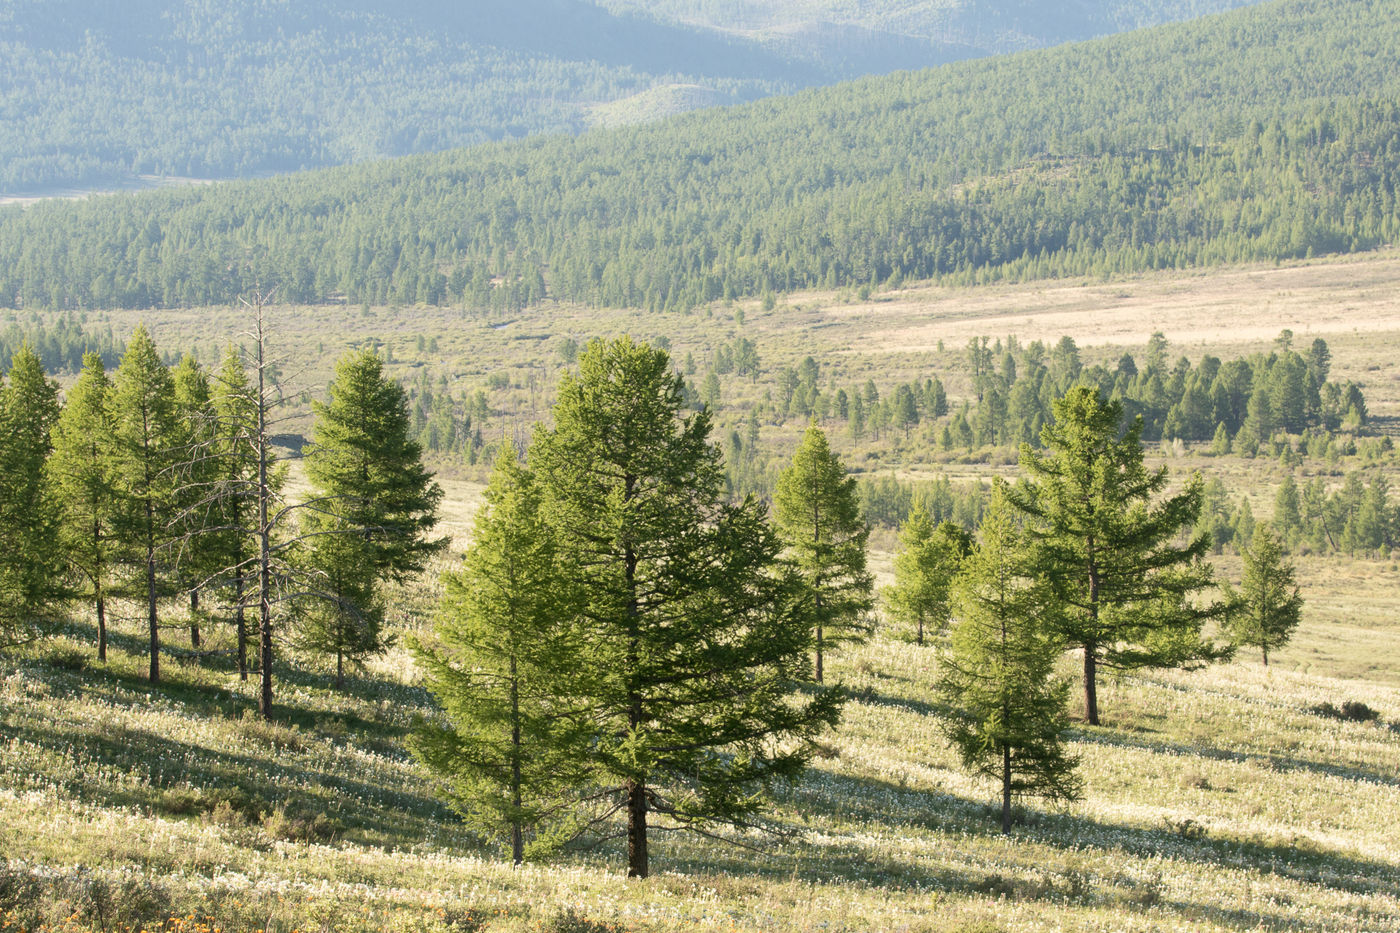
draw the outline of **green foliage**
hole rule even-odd
[[[1199,516],[1204,485],[1197,474],[1181,492],[1154,503],[1167,481],[1166,467],[1150,473],[1144,468],[1140,418],[1122,434],[1123,405],[1105,401],[1093,387],[1076,386],[1054,404],[1054,422],[1043,429],[1044,454],[1022,446],[1021,466],[1029,481],[1011,492],[1011,501],[1028,518],[1028,533],[1037,546],[1037,573],[1049,577],[1065,610],[1058,620],[1065,643],[1083,650],[1086,717],[1091,724],[1099,724],[1096,683],[1098,665],[1120,670],[1147,667],[1179,667],[1216,659],[1223,653],[1202,637],[1204,622],[1223,613],[1223,603],[1196,604],[1195,597],[1212,584],[1212,568],[1202,559],[1210,541],[1200,533],[1183,547],[1175,543],[1183,531],[1194,527]]]
[[[576,622],[582,593],[562,561],[554,529],[547,523],[534,477],[517,462],[515,450],[508,445],[499,454],[483,506],[476,514],[472,543],[459,570],[445,576],[446,592],[437,625],[437,645],[420,647],[417,655],[427,671],[428,687],[446,712],[446,721],[425,723],[414,739],[413,751],[446,786],[448,798],[474,830],[490,840],[507,839],[514,859],[547,854],[589,824],[578,799],[588,780],[588,733],[579,698],[587,693],[584,682],[603,673],[578,665],[587,650]]]
[[[0,211],[0,304],[57,307],[210,305],[273,283],[287,300],[459,304],[506,313],[548,297],[583,303],[683,310],[730,297],[936,276],[960,283],[1117,273],[1365,250],[1400,238],[1393,194],[1400,169],[1400,74],[1386,66],[1388,51],[1400,44],[1400,10],[1360,0],[1288,0],[1214,19],[1019,56],[896,75],[667,121],[666,125],[500,144],[286,178]]]
[[[780,475],[774,495],[774,524],[805,585],[805,597],[811,600],[810,614],[815,630],[815,680],[822,681],[824,644],[861,639],[869,629],[869,613],[873,605],[873,578],[866,568],[866,543],[870,530],[860,516],[860,502],[855,479],[847,476],[844,468],[830,448],[824,432],[814,424],[807,428],[790,467]]]
[[[115,503],[112,487],[112,420],[107,406],[111,386],[101,358],[97,353],[85,354],[83,371],[69,392],[52,434],[53,450],[48,467],[63,514],[58,536],[68,563],[91,594],[97,618],[99,660],[106,660],[106,598],[110,588],[114,559],[113,526]]]
[[[894,560],[895,584],[884,591],[891,619],[916,625],[916,641],[923,645],[925,628],[939,636],[949,622],[951,610],[950,599],[953,581],[972,544],[971,536],[959,526],[949,521],[942,522],[935,528],[925,509],[916,505],[900,532],[899,547]]]
[[[963,564],[955,586],[956,621],[949,646],[940,654],[938,696],[947,707],[943,727],[966,769],[997,780],[1002,790],[1002,832],[1009,832],[1012,800],[1014,796],[1035,795],[1061,800],[1078,799],[1081,783],[1074,771],[1078,760],[1066,752],[1061,737],[1069,723],[1065,707],[1070,683],[1053,675],[1062,646],[1057,628],[1058,600],[1049,580],[1042,575],[1013,510],[998,485],[981,528],[979,545]]]
[[[1240,593],[1227,616],[1227,628],[1234,646],[1261,649],[1264,666],[1268,665],[1269,652],[1285,645],[1301,620],[1302,598],[1295,583],[1293,567],[1285,561],[1278,537],[1268,526],[1260,525],[1256,530],[1251,546],[1242,551],[1244,567]]]
[[[627,814],[629,876],[649,873],[647,824],[650,813],[681,829],[718,821],[744,824],[763,806],[762,788],[800,773],[812,753],[814,736],[837,720],[839,694],[818,688],[794,695],[811,643],[810,621],[802,611],[801,582],[779,562],[780,543],[755,500],[725,505],[719,450],[709,443],[710,415],[705,409],[682,417],[683,383],[665,352],[624,338],[592,342],[580,357],[578,374],[561,380],[552,430],[538,430],[530,455],[560,549],[586,596],[579,623],[587,647],[577,663],[594,673],[586,699],[597,731],[590,756],[600,787]]]
[[[409,419],[403,387],[383,375],[383,361],[371,350],[347,353],[338,363],[326,404],[315,403],[316,420],[311,443],[305,453],[306,475],[314,489],[313,505],[303,513],[304,563],[313,576],[312,591],[322,605],[311,612],[308,626],[301,632],[304,643],[336,656],[338,681],[343,679],[343,663],[383,649],[377,591],[382,580],[403,581],[424,569],[427,559],[443,549],[446,539],[429,539],[443,492],[421,463],[421,449],[409,436]]]
[[[39,358],[26,344],[12,358],[8,381],[0,381],[0,504],[0,645],[22,643],[53,624],[64,597],[63,574],[64,557],[58,532],[61,522],[61,507],[45,465],[52,449],[51,434],[60,413],[56,386],[44,374]]]
[[[108,396],[112,426],[113,491],[116,498],[113,527],[122,561],[126,567],[131,591],[144,601],[149,637],[150,680],[159,679],[159,646],[158,599],[168,591],[173,562],[171,518],[177,501],[178,472],[183,438],[174,401],[173,381],[145,327],[140,325],[130,340]]]

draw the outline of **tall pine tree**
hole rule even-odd
[[[149,679],[158,681],[160,650],[158,604],[167,587],[173,534],[171,520],[177,497],[177,466],[182,439],[174,402],[173,382],[144,324],[132,334],[109,396],[113,435],[113,487],[116,494],[115,529],[125,560],[141,583],[132,588],[144,597],[149,638]]]
[[[1202,559],[1210,544],[1204,531],[1182,546],[1176,541],[1197,524],[1203,488],[1198,475],[1181,492],[1154,503],[1168,481],[1165,467],[1150,473],[1144,467],[1140,418],[1122,433],[1122,404],[1103,401],[1095,387],[1078,385],[1053,404],[1054,420],[1042,430],[1043,453],[1021,447],[1021,464],[1030,481],[1008,493],[1016,507],[1029,518],[1028,532],[1039,548],[1037,563],[1067,610],[1060,617],[1065,644],[1082,649],[1086,719],[1093,725],[1100,724],[1096,685],[1100,666],[1119,670],[1149,667],[1177,667],[1217,659],[1227,654],[1203,638],[1204,623],[1225,613],[1224,602],[1197,603],[1197,595],[1212,586],[1212,568]]]
[[[775,525],[803,579],[813,621],[815,640],[815,680],[822,683],[826,643],[859,639],[869,630],[868,614],[873,606],[873,578],[866,568],[866,544],[869,530],[860,515],[859,495],[854,478],[848,477],[837,456],[831,451],[824,432],[814,424],[808,427],[789,468],[780,475],[774,495]]]
[[[1079,796],[1080,783],[1074,771],[1078,761],[1065,750],[1061,739],[1068,723],[1065,709],[1070,683],[1053,675],[1062,648],[1054,622],[1058,605],[1051,587],[1038,576],[1012,509],[998,484],[981,526],[979,546],[966,560],[953,588],[957,622],[952,630],[950,644],[940,657],[938,693],[947,707],[943,728],[965,768],[998,781],[1002,793],[1002,832],[1010,832],[1012,799],[1026,794],[1071,801]]]
[[[629,877],[645,877],[649,871],[649,820],[658,813],[668,828],[699,828],[714,822],[745,823],[762,805],[762,788],[801,772],[813,750],[813,737],[838,718],[839,695],[821,689],[795,695],[811,642],[809,623],[795,594],[800,583],[782,569],[781,545],[756,501],[725,505],[719,449],[709,443],[710,414],[702,410],[681,418],[685,390],[666,353],[624,338],[592,342],[580,358],[578,375],[562,378],[551,431],[539,431],[531,452],[551,524],[586,598],[579,617],[587,649],[578,662],[596,672],[586,699],[598,730],[590,753],[600,791],[610,794],[626,817]]]
[[[55,618],[64,599],[63,556],[58,534],[61,512],[46,466],[52,447],[51,433],[60,413],[56,385],[45,376],[39,357],[27,343],[14,353],[8,379],[0,390],[0,519],[0,645],[25,641],[46,629]]]
[[[588,719],[579,698],[587,694],[581,679],[597,672],[577,663],[586,652],[577,625],[581,591],[561,561],[554,530],[546,523],[534,478],[517,462],[515,449],[507,444],[499,455],[482,507],[476,514],[473,539],[459,570],[445,575],[446,591],[436,628],[437,645],[418,649],[431,691],[446,711],[446,721],[425,724],[412,743],[415,754],[446,783],[449,800],[475,830],[490,838],[507,837],[516,865],[530,854],[545,854],[588,824],[575,807],[588,777]]]
[[[105,662],[107,653],[107,599],[110,593],[114,560],[112,533],[115,503],[113,491],[112,424],[108,409],[108,396],[112,387],[99,354],[86,353],[81,374],[69,393],[53,433],[54,450],[49,467],[62,508],[60,538],[68,564],[85,583],[93,601],[98,631],[98,657]]]

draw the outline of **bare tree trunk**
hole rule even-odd
[[[107,635],[105,613],[105,601],[99,583],[96,587],[96,612],[98,624],[98,660],[105,662],[107,658]]]
[[[522,739],[520,719],[519,684],[518,665],[516,655],[512,652],[510,663],[512,742],[511,774],[512,802],[515,812],[512,818],[512,854],[514,864],[519,865],[523,863],[523,836],[520,812],[523,803],[522,792]]]
[[[628,801],[627,807],[628,817],[628,878],[645,879],[649,874],[647,831],[647,802],[645,785],[640,782],[628,782],[627,787]]]
[[[154,545],[151,534],[148,529],[146,556],[146,575],[147,581],[150,662],[149,667],[149,678],[151,682],[159,682],[159,644],[155,563]],[[146,508],[148,524],[154,520],[152,504],[147,500]]]
[[[246,682],[248,678],[248,662],[247,649],[248,635],[245,608],[243,604],[244,594],[244,580],[242,573],[240,548],[237,555],[239,570],[234,582],[235,592],[235,619],[237,642],[237,659],[240,681]]]
[[[1088,724],[1096,726],[1100,724],[1098,711],[1096,690],[1097,652],[1097,644],[1086,644],[1084,650],[1084,690],[1086,717]]]
[[[1002,834],[1009,834],[1011,825],[1012,789],[1011,750],[1009,745],[1002,744]]]
[[[197,615],[199,608],[199,598],[197,588],[190,591],[191,626],[190,624],[191,647],[198,650],[201,646],[200,632],[198,624]]]
[[[269,526],[269,501],[271,493],[268,472],[267,406],[266,399],[263,315],[261,299],[257,309],[257,359],[258,393],[257,397],[258,511],[259,561],[258,568],[261,680],[260,711],[265,720],[272,720],[272,665],[273,659],[271,605],[271,530]]]

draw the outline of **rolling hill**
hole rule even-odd
[[[226,303],[256,284],[277,284],[288,301],[452,304],[509,311],[549,297],[598,305],[685,309],[729,297],[808,287],[873,287],[914,277],[966,282],[1115,272],[1366,250],[1394,240],[1400,228],[1400,73],[1389,65],[1400,40],[1400,8],[1367,0],[1281,0],[1267,5],[1087,43],[882,77],[580,137],[544,137],[272,179],[0,210],[0,306],[163,307]]]
[[[50,194],[63,187],[129,184],[136,176],[245,177],[430,151],[538,133],[577,132],[596,124],[649,119],[680,109],[731,103],[867,73],[919,67],[1010,48],[1048,44],[1236,5],[1242,0],[1142,0],[1136,18],[1027,16],[1010,0],[982,0],[975,10],[885,2],[863,5],[855,18],[839,8],[796,10],[782,4],[757,32],[748,28],[752,10],[652,4],[605,8],[588,0],[485,0],[471,5],[434,0],[287,3],[283,0],[139,0],[118,6],[87,0],[18,0],[0,7],[0,193]],[[974,42],[983,21],[1014,24],[1015,40]],[[665,107],[655,106],[656,95],[693,84],[703,93],[670,94]]]

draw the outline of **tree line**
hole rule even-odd
[[[723,300],[810,288],[880,288],[915,278],[959,283],[1119,273],[1367,250],[1397,240],[1398,80],[1383,63],[1400,38],[1400,16],[1388,5],[1349,0],[1293,1],[1108,40],[870,80],[676,118],[663,125],[505,143],[275,179],[0,211],[0,305],[51,308],[203,306],[226,303],[261,284],[274,284],[291,301],[453,305],[500,313],[543,300],[682,311]]]
[[[137,328],[110,377],[100,355],[90,351],[63,405],[35,350],[21,345],[4,380],[5,478],[0,488],[0,594],[0,644],[15,644],[37,637],[85,604],[95,620],[98,659],[107,659],[109,606],[118,598],[140,607],[146,628],[150,681],[159,681],[168,615],[180,602],[192,652],[202,648],[202,626],[226,623],[234,628],[236,666],[241,680],[260,670],[262,714],[271,718],[275,618],[297,620],[276,638],[335,658],[338,683],[346,664],[383,648],[384,583],[417,574],[443,543],[429,538],[441,492],[421,464],[421,450],[408,434],[409,421],[403,388],[383,375],[382,361],[370,351],[352,352],[339,361],[326,403],[316,402],[312,440],[303,453],[311,491],[303,501],[288,502],[271,440],[280,393],[271,380],[260,308],[250,350],[230,345],[212,373],[187,354],[173,368],[164,363],[144,326]]]

